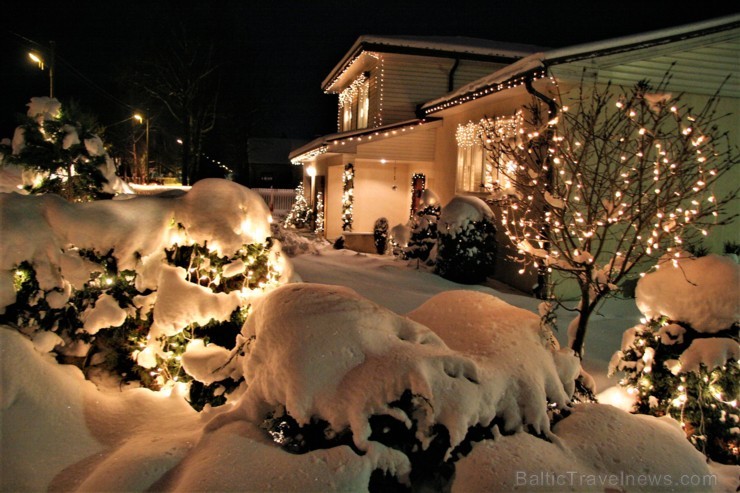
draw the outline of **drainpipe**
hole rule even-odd
[[[460,59],[456,58],[449,72],[448,77],[448,92],[452,92],[454,89],[454,83],[455,73],[460,63]]]
[[[529,94],[544,102],[547,106],[549,115],[546,121],[549,122],[557,115],[558,107],[555,101],[534,88],[532,78],[525,78],[525,88]],[[551,296],[549,278],[546,266],[540,266],[538,269],[537,279],[538,289],[536,296],[540,299],[548,300]],[[549,152],[546,152],[542,165],[547,165],[545,190],[552,195],[553,173],[553,169],[551,165]],[[549,225],[543,224],[540,234],[544,241],[543,248],[549,251]],[[548,146],[553,137],[553,131],[549,124],[545,135],[545,141]],[[543,213],[545,213],[551,208],[546,202],[543,206]]]

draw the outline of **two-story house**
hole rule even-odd
[[[477,125],[489,118],[514,120],[519,111],[527,109],[534,99],[555,97],[555,82],[562,88],[578,84],[585,71],[588,81],[630,87],[644,78],[657,82],[671,70],[670,90],[682,93],[683,102],[698,107],[719,90],[721,111],[733,115],[723,123],[729,125],[734,145],[740,145],[740,82],[737,71],[740,58],[740,14],[682,26],[553,50],[519,47],[503,52],[501,44],[491,42],[487,59],[466,59],[472,48],[417,40],[415,48],[409,38],[361,38],[324,82],[324,90],[339,93],[338,133],[313,142],[290,153],[293,162],[327,177],[327,238],[335,238],[341,234],[344,167],[352,162],[354,169],[353,231],[371,231],[374,219],[385,215],[392,225],[406,221],[414,207],[415,191],[425,186],[435,191],[443,205],[457,194],[487,196],[486,184],[498,180],[500,170],[488,165],[480,144],[464,137]],[[535,281],[533,274],[518,276],[519,267],[506,262],[508,241],[501,237],[496,277],[524,290],[530,290]],[[737,224],[715,229],[706,246],[721,252],[723,242],[740,242]],[[740,170],[722,184],[727,191],[740,184]],[[467,83],[482,69],[487,73]]]
[[[419,118],[416,111],[421,104],[448,93],[542,49],[537,47],[468,38],[441,38],[390,36],[361,36],[321,84],[325,93],[338,94],[337,133],[323,136],[291,152],[290,159],[294,164],[303,164],[308,176],[313,174],[313,185],[306,183],[306,190],[325,191],[325,229],[327,237],[333,239],[341,235],[348,204],[349,188],[352,184],[352,231],[372,231],[374,220],[385,216],[391,225],[407,222],[422,189],[437,187],[437,130],[442,122],[436,118]]]

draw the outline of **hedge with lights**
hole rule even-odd
[[[123,382],[137,382],[144,387],[157,390],[179,383],[189,385],[189,403],[199,411],[207,404],[214,406],[225,403],[227,393],[235,389],[240,383],[229,378],[207,384],[196,380],[184,370],[181,359],[188,343],[197,339],[238,352],[237,337],[249,312],[249,305],[237,307],[226,320],[212,320],[204,325],[192,323],[171,336],[160,336],[156,342],[157,349],[153,362],[143,363],[142,353],[151,346],[150,335],[156,303],[151,311],[146,309],[134,299],[152,294],[152,290],[139,291],[136,287],[137,271],[119,270],[112,251],[102,254],[87,250],[78,250],[79,256],[99,267],[79,290],[73,288],[68,302],[57,309],[49,301],[50,295],[39,288],[34,268],[27,261],[17,265],[14,276],[15,303],[8,306],[0,321],[18,326],[21,331],[35,337],[41,331],[54,332],[65,344],[58,349],[58,360],[76,364],[86,373],[103,371],[119,376]],[[255,290],[275,282],[279,276],[269,261],[270,238],[266,242],[244,245],[230,256],[219,256],[204,244],[175,244],[165,250],[166,264],[184,269],[187,273],[186,281],[207,288],[214,293],[229,293],[235,290]],[[121,326],[102,329],[93,334],[83,330],[85,312],[109,296],[128,314]],[[243,272],[228,272],[229,266],[244,264]],[[74,348],[83,348],[82,353]]]

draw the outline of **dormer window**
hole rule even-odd
[[[367,73],[362,73],[347,87],[339,94],[339,104],[342,117],[342,131],[367,128],[368,126],[369,102],[369,91],[370,81]]]

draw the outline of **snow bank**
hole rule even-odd
[[[540,319],[536,314],[513,306],[494,296],[483,293],[457,290],[442,293],[433,297],[417,309],[408,314],[409,318],[430,328],[452,349],[476,362],[478,368],[481,393],[493,408],[484,407],[476,411],[484,424],[497,416],[505,417],[507,430],[513,430],[524,424],[530,425],[538,432],[549,431],[548,401],[562,408],[568,407],[580,368],[578,358],[571,352],[558,353],[549,343],[553,339],[549,329],[540,326]]]
[[[686,439],[676,422],[647,416],[631,415],[608,405],[584,404],[575,407],[572,414],[558,423],[553,429],[554,439],[551,443],[523,433],[486,440],[475,445],[471,454],[458,461],[456,478],[452,492],[499,491],[677,491],[710,491],[717,481],[708,467],[704,456],[693,448]]]
[[[659,263],[659,269],[647,274],[638,282],[636,290],[636,303],[641,312],[649,319],[667,316],[670,320],[688,323],[699,332],[714,333],[730,327],[740,320],[740,305],[738,291],[740,287],[740,265],[728,257],[711,254],[700,258],[663,258]]]
[[[527,423],[539,432],[548,433],[547,400],[566,408],[570,398],[560,379],[557,366],[539,331],[537,316],[510,306],[492,296],[465,291],[442,294],[403,318],[361,297],[348,288],[322,285],[288,285],[277,289],[258,302],[245,327],[244,336],[255,338],[245,359],[244,372],[249,387],[228,420],[243,416],[254,423],[281,406],[300,424],[308,424],[312,418],[324,419],[336,431],[351,428],[356,446],[364,450],[371,448],[369,418],[373,415],[389,415],[410,425],[412,418],[418,420],[418,438],[423,445],[430,442],[433,424],[443,424],[449,432],[452,447],[460,443],[470,427],[479,424],[486,426],[498,416],[504,420],[506,429],[515,430]],[[388,404],[399,399],[406,389],[427,403],[413,417]],[[430,323],[430,329],[416,322]]]

